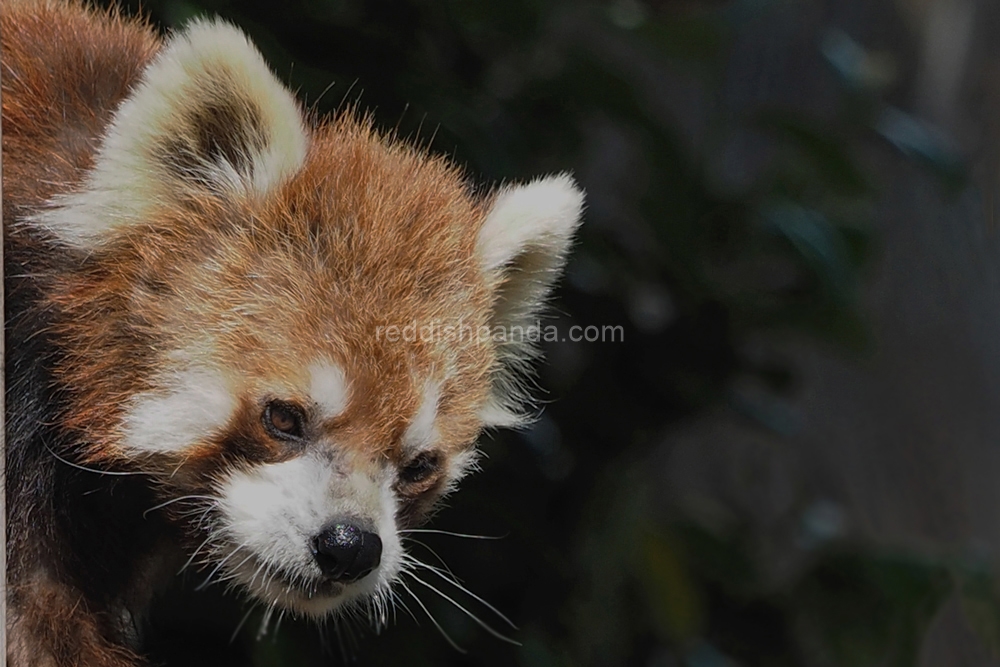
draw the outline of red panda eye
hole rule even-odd
[[[419,454],[402,468],[399,476],[404,483],[413,484],[424,481],[436,472],[440,466],[440,457],[437,453],[429,452],[425,452]]]
[[[298,439],[303,437],[303,417],[301,411],[297,408],[284,402],[273,401],[266,406],[263,416],[263,423],[267,431],[273,436],[280,439]]]

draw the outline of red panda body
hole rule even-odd
[[[533,352],[522,343],[477,334],[531,321],[558,274],[581,211],[582,195],[564,175],[478,197],[454,165],[382,136],[351,116],[310,122],[239,30],[221,22],[197,22],[164,42],[141,22],[49,0],[7,2],[0,11],[7,346],[8,659],[10,665],[140,665],[142,615],[155,589],[185,565],[204,568],[264,605],[318,618],[353,604],[381,611],[407,562],[398,531],[419,521],[474,463],[476,439],[483,428],[514,425],[522,398],[518,380]],[[430,325],[439,335],[401,340],[392,330]]]

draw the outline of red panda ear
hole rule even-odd
[[[525,421],[517,412],[526,397],[520,382],[537,353],[530,342],[529,327],[534,326],[546,299],[560,274],[575,232],[580,223],[585,196],[569,175],[564,174],[536,180],[524,186],[504,188],[496,197],[477,237],[477,253],[481,268],[495,292],[492,320],[493,331],[504,335],[495,336],[500,366],[494,377],[493,396],[480,416],[486,426],[513,426]]]
[[[219,21],[197,21],[169,41],[145,71],[141,80],[115,113],[82,190],[55,203],[57,207],[41,215],[39,222],[67,244],[88,248],[100,243],[113,230],[143,222],[154,207],[178,202],[191,195],[251,196],[265,193],[298,170],[304,161],[308,140],[301,111],[290,92],[275,78],[259,53],[237,28]]]

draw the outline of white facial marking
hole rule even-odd
[[[428,380],[423,391],[420,406],[403,435],[403,446],[408,449],[417,451],[431,448],[437,439],[438,433],[435,425],[438,403],[440,396],[440,383],[433,380]]]
[[[395,523],[396,501],[390,474],[376,480],[361,472],[341,470],[326,458],[309,454],[280,463],[261,465],[232,472],[220,488],[219,508],[224,518],[222,530],[237,551],[228,556],[233,574],[252,592],[268,603],[274,602],[306,614],[322,617],[351,600],[385,591],[400,571],[403,554]],[[308,596],[309,581],[317,581],[321,574],[310,548],[311,541],[326,525],[338,521],[354,521],[372,526],[382,541],[383,547],[380,565],[373,573],[347,586],[342,594],[332,597]],[[268,572],[281,574],[305,585],[300,593],[279,578],[262,576],[259,571],[261,563]]]
[[[312,574],[315,568],[307,548],[308,540],[318,534],[329,517],[327,509],[334,478],[330,467],[311,457],[304,456],[279,463],[255,466],[245,471],[234,472],[228,479],[222,489],[220,506],[227,518],[228,530],[236,542],[243,545],[262,559],[281,563],[286,570]]]
[[[193,445],[217,432],[226,425],[238,404],[222,374],[207,368],[192,368],[168,379],[166,392],[149,392],[136,395],[124,420],[125,437],[123,442],[127,448],[141,452],[177,452]]]
[[[341,415],[348,405],[350,396],[349,385],[342,369],[336,365],[328,363],[315,363],[310,368],[310,393],[312,400],[318,404],[325,417],[331,419]]]
[[[479,452],[475,449],[470,449],[453,455],[449,460],[447,467],[447,478],[448,482],[446,492],[452,492],[456,487],[457,483],[471,471],[478,469]]]
[[[520,413],[515,409],[504,405],[502,401],[496,396],[491,396],[486,403],[480,410],[478,415],[483,424],[483,428],[517,428],[523,426],[530,421],[530,417],[524,414]]]

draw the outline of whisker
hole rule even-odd
[[[183,467],[187,461],[183,459],[171,473],[169,477],[169,479],[173,479],[176,475]]]
[[[441,565],[445,571],[457,581],[462,581],[451,569],[441,556],[432,548],[424,542],[412,537],[403,537],[402,539],[406,541],[411,542],[427,550]],[[407,554],[408,557],[415,560],[414,556]],[[420,564],[425,565],[424,563],[420,562]]]
[[[246,622],[256,607],[252,605],[247,611],[237,625],[230,638],[228,643],[233,644]]]
[[[463,612],[490,634],[499,639],[517,646],[523,646],[520,642],[506,636],[494,629],[455,600],[432,585],[422,580],[411,572],[409,575],[415,581],[428,588]]]
[[[233,568],[231,573],[219,578],[216,583],[221,583],[236,579],[239,575],[238,570],[249,560],[255,556],[251,553]]]
[[[206,500],[215,501],[216,499],[210,496],[188,495],[186,496],[182,496],[163,502],[148,509],[143,512],[143,518],[145,519],[149,513],[150,513],[174,503],[186,500]]]
[[[403,582],[401,582],[404,590],[411,595],[445,639],[451,645],[453,649],[462,654],[467,654],[467,650],[460,647],[447,633],[433,616],[424,604],[410,588]]]
[[[390,589],[390,594],[393,601],[394,621],[395,623],[395,610],[397,605],[403,608],[412,619],[416,622],[417,620],[415,616],[408,606],[403,598],[398,595],[395,591]]]
[[[427,570],[433,573],[443,580],[455,587],[482,604],[508,625],[514,630],[518,630],[518,627],[505,615],[494,606],[478,595],[474,593],[454,579],[450,578],[439,568],[414,560],[411,555],[410,559],[414,564]]]
[[[357,608],[350,607],[345,610],[349,614],[348,618],[350,622],[344,627],[346,628],[351,649],[355,654],[361,649],[363,637],[362,632],[362,625]]]
[[[206,529],[206,518],[211,522],[210,515],[218,506],[218,498],[210,498],[213,502],[203,508],[199,507],[195,507],[190,510],[176,513],[178,517],[190,517],[198,514],[199,518],[195,523],[195,528],[199,531]]]
[[[267,578],[268,574],[266,570],[268,566],[265,561],[261,561],[258,566],[255,570],[251,578],[250,583],[251,588],[256,581],[257,576],[263,574],[262,583],[266,588],[267,582]]]
[[[271,602],[264,614],[261,625],[256,636],[256,641],[260,641],[268,632],[268,628],[272,616],[275,610],[275,604]]]
[[[379,635],[388,623],[388,604],[386,600],[386,595],[384,589],[378,589],[371,599],[371,606],[369,609],[369,616],[371,624],[375,626],[376,633]],[[371,617],[374,613],[374,618]]]
[[[200,585],[195,588],[195,591],[200,591],[205,589],[210,583],[215,574],[217,573],[230,558],[244,548],[244,545],[240,545],[219,562],[204,581]]]
[[[347,623],[342,618],[338,618],[333,625],[341,655],[343,663],[349,662],[349,658],[347,648],[344,639],[344,634],[342,630],[341,622]]]
[[[47,451],[57,460],[64,464],[82,471],[88,472],[101,475],[116,476],[125,476],[142,475],[145,473],[134,471],[105,471],[86,467],[70,461],[62,457],[53,450],[47,443],[43,443]]]
[[[449,531],[433,529],[408,529],[399,531],[402,534],[411,534],[415,533],[434,534],[439,534],[462,538],[472,539],[495,540],[505,539],[508,535],[496,536],[489,536],[461,533]]]
[[[195,559],[198,553],[213,539],[214,535],[210,534],[194,551],[189,558],[178,572],[178,575],[182,574],[192,563]]]

